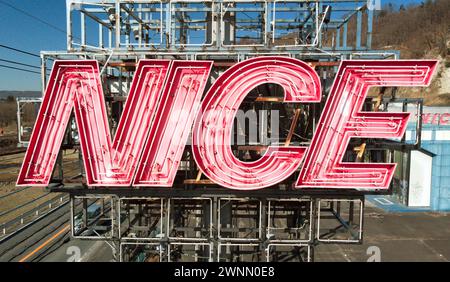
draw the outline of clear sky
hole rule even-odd
[[[42,50],[51,51],[62,50],[66,50],[66,42],[65,31],[66,29],[65,0],[0,0],[0,45],[5,45],[37,54]],[[41,90],[40,75],[17,70],[7,69],[0,67],[0,90]],[[9,60],[18,61],[22,63],[39,66],[41,62],[39,58],[11,51],[4,48],[0,48],[0,64],[25,68],[38,72],[41,70],[28,67],[14,65],[1,60]],[[419,3],[423,0],[382,0],[382,6],[386,3],[391,2],[398,6],[402,4]],[[38,20],[40,19],[52,25],[52,27]],[[28,16],[23,13],[16,10],[19,9],[30,15]]]

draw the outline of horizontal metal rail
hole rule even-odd
[[[30,224],[69,202],[69,195],[65,194],[66,195],[59,195],[41,204],[33,209],[23,213],[19,216],[14,219],[4,223],[0,224],[0,242],[5,239],[5,236],[10,235],[20,230],[24,227]],[[8,230],[12,228],[14,230]]]
[[[0,212],[0,217],[1,217],[17,210],[33,203],[49,195],[50,193],[48,192],[30,201],[23,204],[17,206],[12,209],[5,211],[1,213]]]

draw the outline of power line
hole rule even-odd
[[[18,62],[14,61],[12,61],[4,59],[0,59],[0,61],[6,62],[8,63],[20,65],[29,67],[39,69],[41,68],[38,66],[36,66],[28,64]]]
[[[2,0],[0,0],[0,3],[23,14],[40,22],[52,28],[65,34],[66,34],[66,31],[50,23],[35,16],[29,13],[6,2]]]
[[[15,61],[8,60],[4,59],[0,59],[0,61],[6,62],[8,63],[20,65],[29,67],[39,69],[41,69],[41,67],[39,66],[32,65],[19,62]],[[47,67],[46,70],[51,71],[51,68]]]
[[[15,48],[11,47],[1,44],[0,43],[0,47],[3,48],[4,48],[18,52],[32,56],[40,58],[40,56],[29,52],[25,51]]]
[[[11,69],[18,70],[22,71],[27,72],[38,74],[40,74],[40,72],[32,71],[33,70],[28,70],[20,68],[18,68],[10,66],[0,64],[0,67],[7,68]]]

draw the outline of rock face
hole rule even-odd
[[[382,10],[375,14],[373,41],[373,47],[380,49],[385,48],[399,50],[401,53],[401,59],[440,59],[440,66],[438,72],[433,81],[431,86],[425,89],[421,88],[416,89],[412,88],[400,88],[397,93],[397,97],[420,98],[424,99],[425,105],[436,106],[450,106],[450,1],[446,0],[429,0],[416,5],[408,5],[400,8],[394,5],[386,5]]]
[[[438,70],[430,86],[426,88],[399,88],[396,95],[400,98],[424,98],[424,105],[429,106],[450,106],[450,55],[443,58],[437,51],[436,49],[433,50],[429,51],[424,55],[423,59],[437,59],[440,61]]]

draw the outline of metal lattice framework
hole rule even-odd
[[[366,0],[317,0],[313,1],[297,0],[270,1],[230,0],[203,1],[193,0],[173,0],[166,1],[140,0],[136,1],[112,0],[99,1],[95,0],[67,0],[67,45],[69,51],[89,49],[93,50],[122,49],[165,51],[181,51],[186,52],[211,51],[218,52],[234,50],[264,50],[272,52],[278,50],[299,50],[318,47],[324,51],[366,51],[371,49],[373,10]],[[351,41],[348,35],[348,27],[355,17],[355,37]]]

